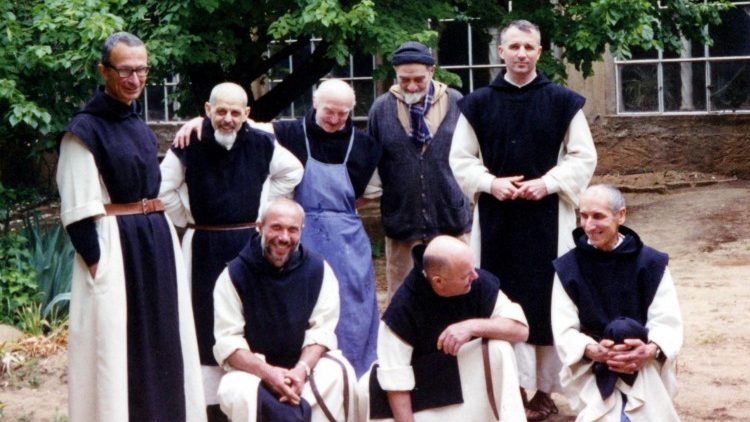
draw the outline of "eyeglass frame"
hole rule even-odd
[[[149,73],[151,68],[150,66],[146,66],[135,68],[118,68],[109,63],[103,63],[104,66],[115,71],[121,79],[125,79],[131,77],[135,73],[138,78],[145,78]],[[121,73],[125,71],[129,72],[125,76]]]

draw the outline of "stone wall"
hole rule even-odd
[[[750,115],[659,116],[605,116],[597,115],[590,124],[599,157],[596,174],[628,174],[668,170],[705,172],[750,179]],[[162,152],[166,151],[176,130],[179,126],[175,124],[151,124],[160,141]]]
[[[601,174],[619,173],[624,174],[671,170],[713,173],[750,179],[750,115],[706,115],[698,116],[597,116],[591,124],[592,133],[596,143],[599,158],[596,173]]]

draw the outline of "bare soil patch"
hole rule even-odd
[[[685,325],[685,340],[678,364],[679,393],[676,399],[678,411],[684,421],[750,421],[750,327],[747,322],[750,297],[750,224],[750,181],[726,181],[725,177],[695,173],[668,173],[597,177],[596,181],[616,184],[625,188],[629,211],[627,225],[636,230],[647,244],[669,253],[671,270],[676,283]],[[67,411],[66,356],[62,353],[37,362],[29,378],[37,381],[11,382],[7,374],[0,376],[0,402],[4,407],[0,421],[42,421],[63,420]],[[561,413],[549,421],[573,421],[574,417],[562,397],[556,396]],[[381,292],[383,279],[382,258],[375,263]]]

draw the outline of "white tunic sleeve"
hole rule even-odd
[[[82,140],[70,132],[66,132],[62,139],[56,178],[61,200],[61,219],[64,226],[91,217],[105,215],[104,202],[109,202],[108,198],[103,197],[104,188],[93,156]]]
[[[659,346],[664,354],[668,359],[672,359],[676,357],[681,348],[683,340],[683,324],[679,305],[674,285],[669,268],[666,268],[654,298],[648,310],[646,327],[648,330],[648,338]]]
[[[579,110],[571,121],[559,153],[557,165],[551,169],[542,177],[549,193],[559,193],[561,199],[576,207],[578,203],[579,195],[587,186],[595,170],[597,159],[596,151],[591,133],[583,111]]]
[[[303,343],[303,348],[313,344],[318,344],[332,350],[337,349],[337,339],[335,333],[335,329],[339,320],[340,308],[340,302],[338,284],[335,274],[327,262],[324,262],[324,271],[322,284],[318,300],[310,316],[309,323],[309,327],[305,332],[305,337]]]
[[[528,323],[524,313],[520,305],[511,301],[502,291],[499,291],[495,306],[492,313],[491,317],[500,317],[514,320],[527,326],[528,326]]]
[[[413,369],[410,363],[413,349],[409,344],[404,341],[389,328],[382,320],[379,327],[377,346],[378,366],[377,375],[379,383],[384,391],[410,391],[414,388],[415,384]]]
[[[274,141],[274,151],[269,166],[269,175],[263,185],[260,199],[259,216],[262,214],[266,206],[274,200],[283,197],[291,198],[295,188],[302,178],[304,173],[304,169],[300,161],[287,149],[281,145],[278,141]]]
[[[483,162],[477,136],[473,128],[462,113],[459,118],[453,135],[449,159],[450,166],[455,177],[464,194],[469,198],[473,198],[476,193],[483,192],[489,193],[495,176],[491,174]]]
[[[185,227],[189,222],[193,222],[189,206],[189,195],[185,181],[185,169],[178,157],[170,149],[160,165],[161,179],[162,179],[159,191],[159,198],[164,205],[167,213],[172,221],[176,226]]]
[[[554,338],[554,342],[559,356],[564,366],[570,367],[580,362],[584,355],[585,348],[588,344],[597,343],[592,337],[584,334],[580,331],[580,324],[578,308],[568,295],[563,286],[557,274],[555,274],[553,286],[551,305],[552,313],[552,330]]]
[[[213,347],[214,356],[218,364],[228,369],[224,362],[238,349],[251,350],[244,336],[244,328],[245,324],[242,303],[229,275],[229,271],[225,268],[218,278],[213,292],[214,306],[214,329],[215,343]]]

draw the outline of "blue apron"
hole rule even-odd
[[[321,254],[331,266],[338,280],[341,309],[336,332],[339,348],[354,368],[358,377],[368,370],[370,365],[376,358],[377,332],[379,321],[375,290],[375,280],[369,239],[356,212],[354,192],[346,166],[354,140],[354,128],[352,133],[343,164],[329,164],[318,161],[312,157],[304,121],[302,124],[308,156],[302,180],[295,190],[295,199],[304,208],[306,217],[301,239],[303,245]]]

